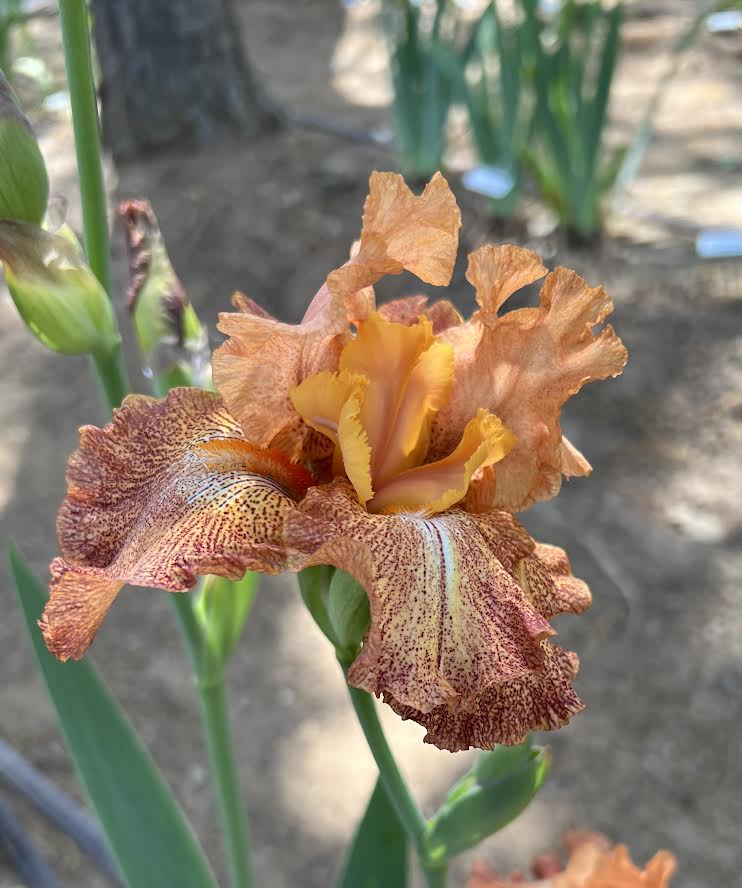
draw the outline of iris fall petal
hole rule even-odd
[[[307,473],[279,453],[267,452],[240,441],[239,426],[226,410],[218,396],[196,389],[174,389],[163,402],[139,396],[129,397],[106,428],[83,427],[80,447],[71,457],[67,474],[68,494],[60,510],[57,526],[62,557],[52,565],[51,595],[40,623],[48,646],[60,659],[83,656],[116,594],[124,583],[182,591],[193,585],[198,574],[210,573],[237,579],[249,568],[273,573],[285,569],[286,559],[282,538],[283,520],[311,481]]]

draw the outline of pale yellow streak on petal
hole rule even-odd
[[[367,434],[360,417],[364,400],[364,389],[358,386],[343,406],[339,419],[338,434],[342,459],[346,474],[356,491],[360,502],[364,504],[373,497],[371,466],[371,450]]]
[[[466,494],[473,475],[480,468],[492,465],[502,459],[517,441],[496,416],[481,408],[477,414],[466,426],[460,444],[449,456],[439,461],[404,472],[382,488],[368,504],[368,509],[375,512],[418,511],[432,514],[443,511],[462,499]]]
[[[338,427],[343,406],[357,388],[364,388],[366,381],[361,376],[346,371],[336,372],[324,371],[306,378],[303,382],[289,390],[289,395],[294,407],[306,424],[338,444]]]
[[[334,373],[327,371],[311,376],[290,391],[290,397],[295,408],[305,423],[330,439],[338,446],[346,474],[356,490],[360,501],[364,503],[373,496],[371,477],[371,450],[367,433],[361,419],[361,414],[368,389],[367,377],[346,369]]]

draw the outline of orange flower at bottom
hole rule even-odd
[[[535,888],[666,888],[676,867],[675,857],[668,851],[658,851],[642,870],[632,863],[627,847],[621,844],[613,847],[605,837],[597,833],[579,832],[565,835],[564,845],[571,851],[570,858],[565,868],[551,865],[555,856],[548,856],[548,866],[541,866],[538,858],[533,865],[534,873],[542,878],[528,882],[518,874],[505,878],[499,878],[486,864],[478,863],[473,866],[467,888],[516,888],[520,886]]]

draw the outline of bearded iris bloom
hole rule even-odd
[[[371,623],[360,653],[349,671],[350,683],[380,696],[398,713],[427,727],[426,741],[451,750],[520,742],[530,730],[561,727],[583,706],[572,687],[578,658],[553,644],[552,615],[585,611],[591,601],[588,588],[572,576],[564,551],[534,542],[513,514],[557,493],[563,476],[585,475],[590,464],[560,433],[560,407],[586,382],[619,374],[626,360],[625,349],[610,327],[594,332],[613,307],[601,288],[590,288],[574,273],[561,268],[545,276],[539,307],[499,313],[510,294],[547,274],[536,253],[513,246],[482,247],[470,256],[467,277],[475,288],[479,310],[465,323],[451,303],[415,296],[377,307],[373,286],[382,276],[407,270],[431,285],[447,285],[455,262],[461,214],[444,178],[437,174],[418,198],[396,174],[373,174],[360,239],[347,263],[330,274],[298,326],[281,323],[240,293],[235,298],[236,312],[221,315],[220,330],[230,338],[212,356],[216,393],[177,388],[163,400],[129,397],[107,428],[83,428],[80,448],[69,461],[68,494],[57,519],[62,556],[52,564],[51,597],[40,623],[49,649],[62,659],[82,656],[124,583],[183,591],[205,572],[237,579],[247,568],[271,573],[325,563],[346,570],[369,595]]]
[[[665,850],[658,851],[641,870],[633,863],[625,845],[612,846],[611,842],[598,832],[574,831],[565,835],[563,843],[570,856],[566,866],[562,866],[558,856],[553,854],[543,855],[534,859],[533,870],[536,881],[525,881],[522,875],[517,873],[508,878],[500,878],[484,863],[475,864],[469,879],[468,888],[566,888],[669,888],[669,884],[676,867],[676,861],[673,855]]]

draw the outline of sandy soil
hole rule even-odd
[[[555,845],[565,827],[592,826],[628,843],[641,861],[659,847],[670,847],[681,860],[676,888],[736,885],[742,861],[737,831],[742,814],[742,770],[734,739],[742,721],[740,457],[742,429],[742,267],[735,261],[700,263],[693,254],[693,236],[700,225],[740,225],[741,39],[704,36],[685,61],[660,117],[658,134],[624,212],[610,221],[613,237],[591,252],[567,252],[556,239],[520,239],[606,288],[616,301],[615,324],[631,351],[630,365],[620,380],[587,389],[567,411],[565,430],[594,463],[593,478],[568,484],[558,499],[523,516],[537,537],[567,547],[576,573],[591,583],[596,603],[587,615],[557,621],[562,642],[582,656],[578,688],[590,707],[567,730],[540,738],[554,749],[553,778],[522,818],[475,852],[499,867],[523,866],[533,853]],[[369,171],[394,164],[382,149],[360,147],[329,135],[288,130],[256,144],[230,144],[190,157],[158,158],[111,174],[112,197],[148,195],[159,216],[171,256],[202,318],[212,325],[238,287],[275,312],[294,320],[356,234]],[[231,672],[234,717],[243,783],[249,798],[259,886],[319,888],[328,885],[375,777],[373,766],[347,705],[342,681],[327,645],[303,611],[291,577],[266,580]],[[81,423],[104,419],[84,360],[57,358],[27,335],[6,296],[0,299],[0,536],[13,535],[42,576],[54,551],[54,512],[63,495],[63,468]],[[192,689],[166,594],[131,589],[121,596],[96,643],[94,657],[166,774],[221,874],[220,853]],[[296,112],[311,111],[365,128],[388,122],[382,47],[363,6],[349,18],[335,1],[310,3],[254,2],[244,5],[245,35],[257,67],[280,102]],[[25,638],[7,578],[0,577],[1,734],[67,790],[80,794]],[[614,105],[617,135],[637,119],[669,45],[693,3],[644,3],[633,18]],[[386,712],[385,723],[417,795],[428,812],[470,760],[422,746],[421,731]],[[54,188],[69,195],[75,221],[74,161],[68,112],[38,114],[38,125]],[[17,805],[55,863],[65,886],[96,888],[103,883],[73,849]],[[464,212],[463,253],[491,238],[482,202],[462,191],[452,176]],[[40,47],[59,73],[58,35],[50,25],[39,34]],[[459,266],[451,292],[465,309],[473,299]],[[114,240],[117,280],[123,282],[121,233]],[[417,285],[398,279],[385,291],[391,295]],[[0,861],[0,888],[16,884]],[[131,373],[141,391],[146,386],[130,353]],[[467,857],[454,867],[463,886]]]

